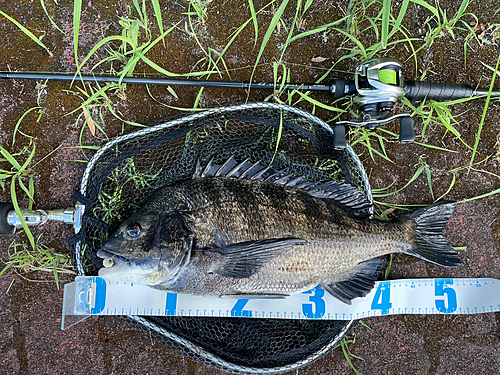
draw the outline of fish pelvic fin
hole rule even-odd
[[[444,229],[456,206],[456,202],[452,201],[442,201],[418,210],[411,214],[406,216],[412,222],[414,229],[414,247],[406,253],[433,263],[446,267],[455,267],[460,265],[461,261],[458,254],[450,243],[442,234]]]
[[[351,305],[353,299],[366,296],[374,287],[382,265],[382,261],[377,258],[360,263],[351,271],[346,279],[332,284],[322,285],[323,288],[333,296],[346,304]]]
[[[281,239],[270,239],[254,241],[247,241],[219,248],[206,250],[220,253],[224,255],[222,263],[214,270],[214,272],[226,277],[241,279],[246,278],[257,272],[262,266],[294,245],[302,245],[307,243],[306,240],[294,238],[283,238]]]

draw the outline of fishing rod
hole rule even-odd
[[[346,148],[345,126],[361,127],[368,129],[373,129],[399,119],[400,127],[399,140],[403,143],[410,143],[415,140],[414,121],[410,114],[400,114],[389,116],[395,105],[404,97],[412,101],[430,100],[441,101],[462,99],[479,96],[488,95],[489,89],[474,88],[469,85],[416,81],[405,81],[402,75],[402,64],[396,60],[384,58],[379,58],[364,62],[355,69],[354,80],[334,79],[332,84],[291,84],[279,85],[279,89],[292,90],[329,92],[334,98],[352,97],[354,103],[360,110],[362,116],[350,120],[337,122],[334,127],[334,148]],[[24,79],[91,82],[100,83],[126,83],[131,84],[221,88],[274,90],[278,86],[272,83],[254,83],[239,81],[207,80],[136,77],[121,77],[105,75],[81,75],[50,73],[11,72],[0,72],[0,78],[9,79]],[[489,94],[493,97],[500,97],[500,91],[494,91]]]

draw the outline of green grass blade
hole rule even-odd
[[[79,31],[81,14],[82,0],[74,0],[73,19],[73,39],[74,47],[75,63],[78,71],[80,70],[78,58],[78,49]]]
[[[471,168],[476,154],[481,134],[482,129],[491,97],[491,92],[493,91],[495,79],[497,74],[500,62],[500,55],[497,60],[497,62],[493,75],[486,101],[483,111],[482,117],[479,126],[475,142],[473,149],[473,151],[469,165],[469,168]]]
[[[273,32],[277,26],[283,13],[285,9],[288,4],[289,0],[284,0],[280,5],[276,11],[266,32],[263,39],[260,49],[253,68],[250,79],[250,82],[252,82],[255,71],[266,46]]]
[[[23,191],[27,194],[30,203],[28,204],[31,204],[34,198],[30,191],[25,185],[19,177],[18,181],[19,185]]]
[[[46,8],[45,2],[44,0],[40,0],[40,3],[44,11],[50,22],[54,27],[55,28],[60,32],[66,35],[66,33],[58,27],[58,26],[49,14],[47,9]]]
[[[373,194],[373,197],[379,198],[386,197],[398,194],[401,191],[412,184],[420,175],[423,170],[424,170],[425,166],[426,165],[421,165],[417,170],[409,181],[401,188],[391,193],[379,193]]]
[[[429,10],[435,17],[439,19],[439,12],[437,8],[432,6],[423,0],[411,0],[412,2],[425,8]]]
[[[471,201],[488,197],[495,195],[500,193],[500,189],[496,189],[496,190],[474,197],[462,200],[457,203],[463,203]]]
[[[12,203],[14,207],[16,214],[17,215],[26,234],[33,249],[36,249],[34,238],[31,232],[26,223],[19,206],[18,204],[15,186],[16,178],[14,176],[11,182],[11,195]]]
[[[273,156],[270,162],[269,163],[269,167],[273,163],[276,156],[278,152],[279,145],[281,140],[283,127],[283,114],[280,110],[280,121],[276,143],[275,152],[274,150]]]
[[[21,172],[25,170],[30,163],[33,158],[35,154],[35,147],[36,149],[34,142],[33,144],[33,148],[29,156],[24,164],[23,164],[19,170]]]
[[[198,77],[213,73],[217,73],[219,72],[211,70],[213,71],[196,72],[181,74],[173,73],[166,70],[155,63],[145,56],[141,54],[140,53],[141,58],[144,62],[150,66],[155,70],[160,73],[170,77]]]
[[[39,106],[36,107],[33,107],[27,110],[19,119],[16,124],[15,128],[14,128],[12,145],[14,145],[16,136],[16,134],[21,123],[25,117],[27,115],[34,110],[41,109],[43,108]]]
[[[152,2],[153,7],[154,11],[157,21],[158,26],[160,31],[160,34],[163,34],[163,27],[162,16],[160,7],[159,0],[151,0]]]
[[[325,104],[324,103],[310,97],[307,94],[300,91],[293,91],[307,101],[314,105],[325,109],[331,111],[342,113],[346,112],[345,111],[339,108],[330,106]]]
[[[255,35],[254,42],[254,49],[256,45],[258,37],[258,24],[257,17],[255,9],[253,2],[253,0],[248,0],[248,2],[251,14],[251,18],[253,22]]]
[[[312,30],[309,30],[298,34],[294,36],[285,42],[283,48],[285,48],[291,43],[298,39],[308,36],[316,34],[322,32],[326,30],[330,27],[332,27],[342,23],[348,18],[346,17],[343,18],[338,20],[318,27]]]
[[[390,254],[390,258],[389,263],[384,273],[384,280],[387,280],[389,276],[391,270],[393,258],[393,256],[394,255]]]
[[[358,47],[361,53],[363,59],[367,59],[367,54],[366,50],[361,42],[356,38],[352,35],[343,30],[336,28],[334,29],[338,32],[339,32],[345,36],[349,39],[353,41]]]
[[[31,197],[28,208],[30,210],[32,210],[33,206],[34,198],[34,192],[35,194],[34,187],[34,181],[33,176],[30,176],[29,181],[28,191],[28,195]]]
[[[107,43],[113,41],[122,41],[122,42],[130,44],[133,48],[135,47],[132,40],[129,38],[123,36],[115,35],[114,36],[110,36],[103,39],[98,42],[87,55],[84,59],[83,59],[81,64],[77,64],[77,72],[75,73],[75,77],[79,75],[81,69],[94,53],[101,47]]]
[[[6,272],[14,263],[13,261],[9,262],[8,262],[4,268],[0,271],[0,276]]]
[[[48,54],[52,57],[52,52],[30,31],[16,20],[0,10],[0,15],[2,15],[17,26],[21,31],[40,46],[46,50]]]
[[[53,263],[53,272],[57,288],[58,290],[59,288],[59,281],[58,276],[57,261],[54,260]]]
[[[439,197],[436,201],[440,201],[441,200],[449,193],[455,184],[456,180],[456,174],[454,173],[452,173],[452,182],[451,182],[449,187],[445,193]]]
[[[179,22],[175,24],[167,30],[165,31],[153,41],[146,46],[145,47],[141,52],[143,54],[145,54],[152,48],[161,40],[173,30],[182,22],[180,20]]]
[[[388,36],[388,38],[392,37],[394,34],[400,30],[400,27],[406,13],[409,3],[410,0],[404,0],[401,6],[400,11],[393,27],[391,31]]]
[[[389,30],[389,21],[391,14],[391,0],[383,0],[382,17],[382,28],[381,32],[382,38],[382,45],[384,49],[387,45]]]
[[[1,146],[0,147],[0,151],[7,161],[15,168],[19,171],[21,171],[21,166],[9,152]]]
[[[458,20],[461,18],[464,13],[470,2],[470,0],[463,0],[459,9],[454,18],[453,24],[449,27],[452,28],[453,28]]]
[[[424,169],[425,169],[427,180],[431,195],[433,201],[435,200],[433,192],[432,185],[431,175],[430,168],[426,165]]]
[[[355,373],[357,375],[362,375],[354,366],[352,362],[350,357],[350,353],[347,347],[347,345],[344,338],[341,341],[341,347],[344,355],[347,361],[351,368]]]

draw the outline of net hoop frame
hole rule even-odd
[[[108,149],[119,143],[136,137],[145,135],[171,127],[177,126],[209,116],[236,111],[269,108],[289,112],[305,118],[327,131],[333,135],[333,129],[321,119],[304,110],[283,104],[263,102],[250,103],[225,106],[200,111],[184,116],[166,120],[151,126],[115,138],[104,145],[93,155],[83,173],[79,191],[82,195],[86,196],[90,175],[99,159]],[[266,368],[258,368],[232,363],[220,357],[184,338],[139,316],[127,315],[126,319],[136,322],[162,336],[179,344],[196,355],[207,360],[216,367],[235,373],[258,374],[277,374],[298,369],[310,364],[326,354],[331,349],[344,337],[355,324],[357,320],[347,320],[343,329],[321,348],[302,360],[294,363],[276,367]],[[369,213],[373,214],[373,199],[370,185],[364,168],[359,158],[348,143],[345,150],[358,170],[362,191],[372,205]],[[85,209],[76,210],[76,215],[74,228],[76,233],[80,230],[79,225]],[[84,266],[80,257],[76,256],[75,265],[79,275],[85,276]],[[81,246],[79,242],[75,244],[76,254],[80,254]]]

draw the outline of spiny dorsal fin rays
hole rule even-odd
[[[292,173],[287,173],[268,166],[263,165],[260,160],[255,163],[250,162],[248,158],[239,164],[232,155],[221,165],[214,163],[214,158],[210,159],[207,165],[203,169],[198,159],[192,179],[215,177],[229,177],[269,182],[274,184],[292,187],[306,191],[313,196],[320,198],[325,198],[332,199],[345,208],[358,214],[365,215],[362,211],[371,207],[371,204],[359,190],[348,184],[336,181],[318,182],[310,182],[301,177],[297,177]]]
[[[225,163],[224,162],[216,172],[214,176],[217,177],[221,176],[220,177],[224,176],[236,166],[238,165],[237,161],[235,160],[233,156],[232,157],[228,159]]]
[[[247,171],[250,167],[254,165],[254,164],[249,162],[249,161],[248,157],[246,160],[232,168],[226,175],[226,177],[231,177],[240,178],[241,175]]]

